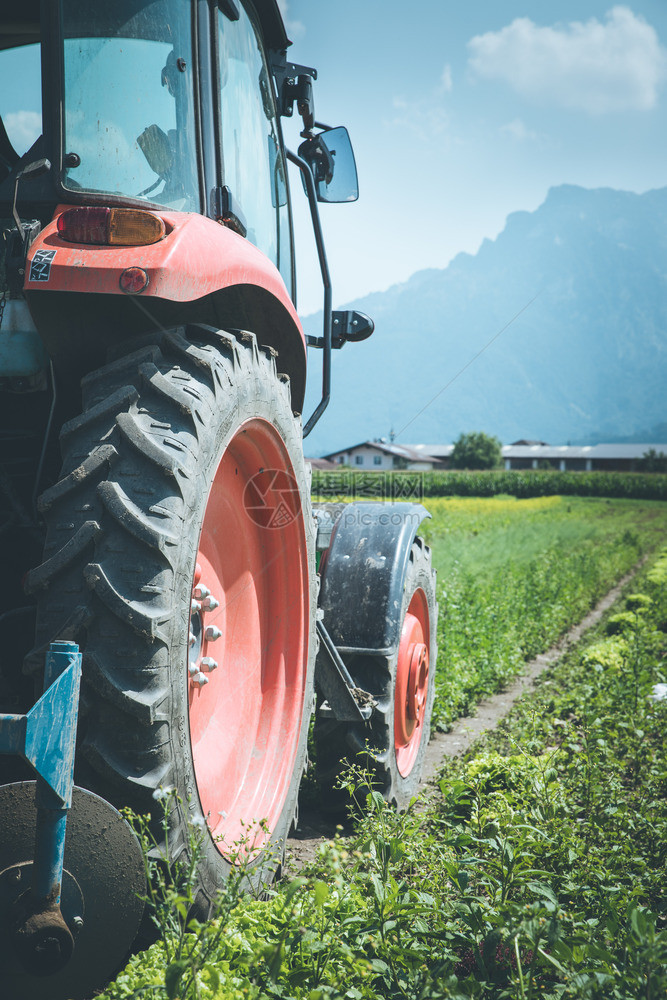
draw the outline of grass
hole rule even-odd
[[[454,719],[468,712],[483,697],[499,689],[522,670],[525,661],[552,645],[566,630],[581,619],[602,595],[654,545],[667,528],[667,512],[663,504],[638,501],[550,497],[523,499],[498,497],[490,498],[439,498],[428,501],[433,520],[426,522],[424,534],[432,548],[434,562],[439,575],[439,660],[433,724],[445,729]]]
[[[653,685],[666,681],[667,554],[651,562],[601,627],[545,677],[536,695],[523,701],[506,723],[462,760],[450,761],[429,806],[396,816],[375,792],[361,805],[355,835],[322,844],[316,862],[295,881],[277,886],[261,901],[243,895],[240,877],[229,884],[212,923],[187,925],[192,886],[185,868],[164,881],[154,906],[161,915],[162,941],[135,958],[102,996],[107,1000],[147,997],[211,1000],[281,997],[293,1000],[430,1000],[482,997],[494,1000],[585,998],[596,1000],[654,999],[667,993],[667,900],[664,887],[667,837],[667,703],[649,700]],[[437,718],[441,726],[520,670],[525,658],[548,645],[666,533],[667,513],[660,504],[542,498],[522,501],[503,497],[485,500],[444,500],[434,504],[429,536],[439,569],[442,603]]]
[[[573,552],[581,543],[604,543],[616,539],[620,531],[641,532],[643,537],[652,538],[666,523],[664,503],[658,502],[595,499],[554,496],[520,499],[508,495],[490,498],[429,498],[423,502],[433,517],[423,525],[425,538],[432,547],[435,567],[442,580],[455,569],[484,576],[499,568],[524,566],[544,551],[556,547]]]

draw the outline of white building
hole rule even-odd
[[[338,465],[343,465],[366,471],[381,471],[401,469],[428,471],[437,466],[437,460],[411,446],[398,445],[381,441],[366,441],[336,452],[325,455],[325,459]]]
[[[667,456],[667,444],[601,444],[588,446],[550,445],[546,443],[522,440],[502,447],[504,469],[557,469],[563,471],[636,471],[641,468],[640,460],[650,451]],[[448,468],[454,444],[420,444],[402,445],[380,441],[366,441],[324,456],[328,462],[366,471],[382,471],[404,469],[423,471]]]

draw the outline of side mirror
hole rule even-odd
[[[359,193],[356,164],[348,132],[345,127],[338,127],[325,131],[305,140],[299,148],[299,154],[308,164],[313,175],[318,203],[339,203],[357,201]]]
[[[51,169],[51,164],[49,160],[45,158],[32,162],[25,167],[20,172],[20,176],[27,180],[28,179],[33,179],[42,175]]]
[[[169,173],[173,162],[173,154],[169,138],[165,132],[156,124],[150,124],[137,138],[137,142],[151,170],[162,180]]]

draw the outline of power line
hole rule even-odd
[[[433,402],[447,390],[459,376],[463,374],[501,335],[520,316],[525,312],[534,301],[541,295],[541,290],[528,302],[474,355],[413,417],[397,432],[396,437],[398,437],[427,409],[431,406]]]

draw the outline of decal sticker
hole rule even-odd
[[[29,281],[49,281],[52,262],[56,254],[56,250],[39,249],[36,250],[31,262]]]

